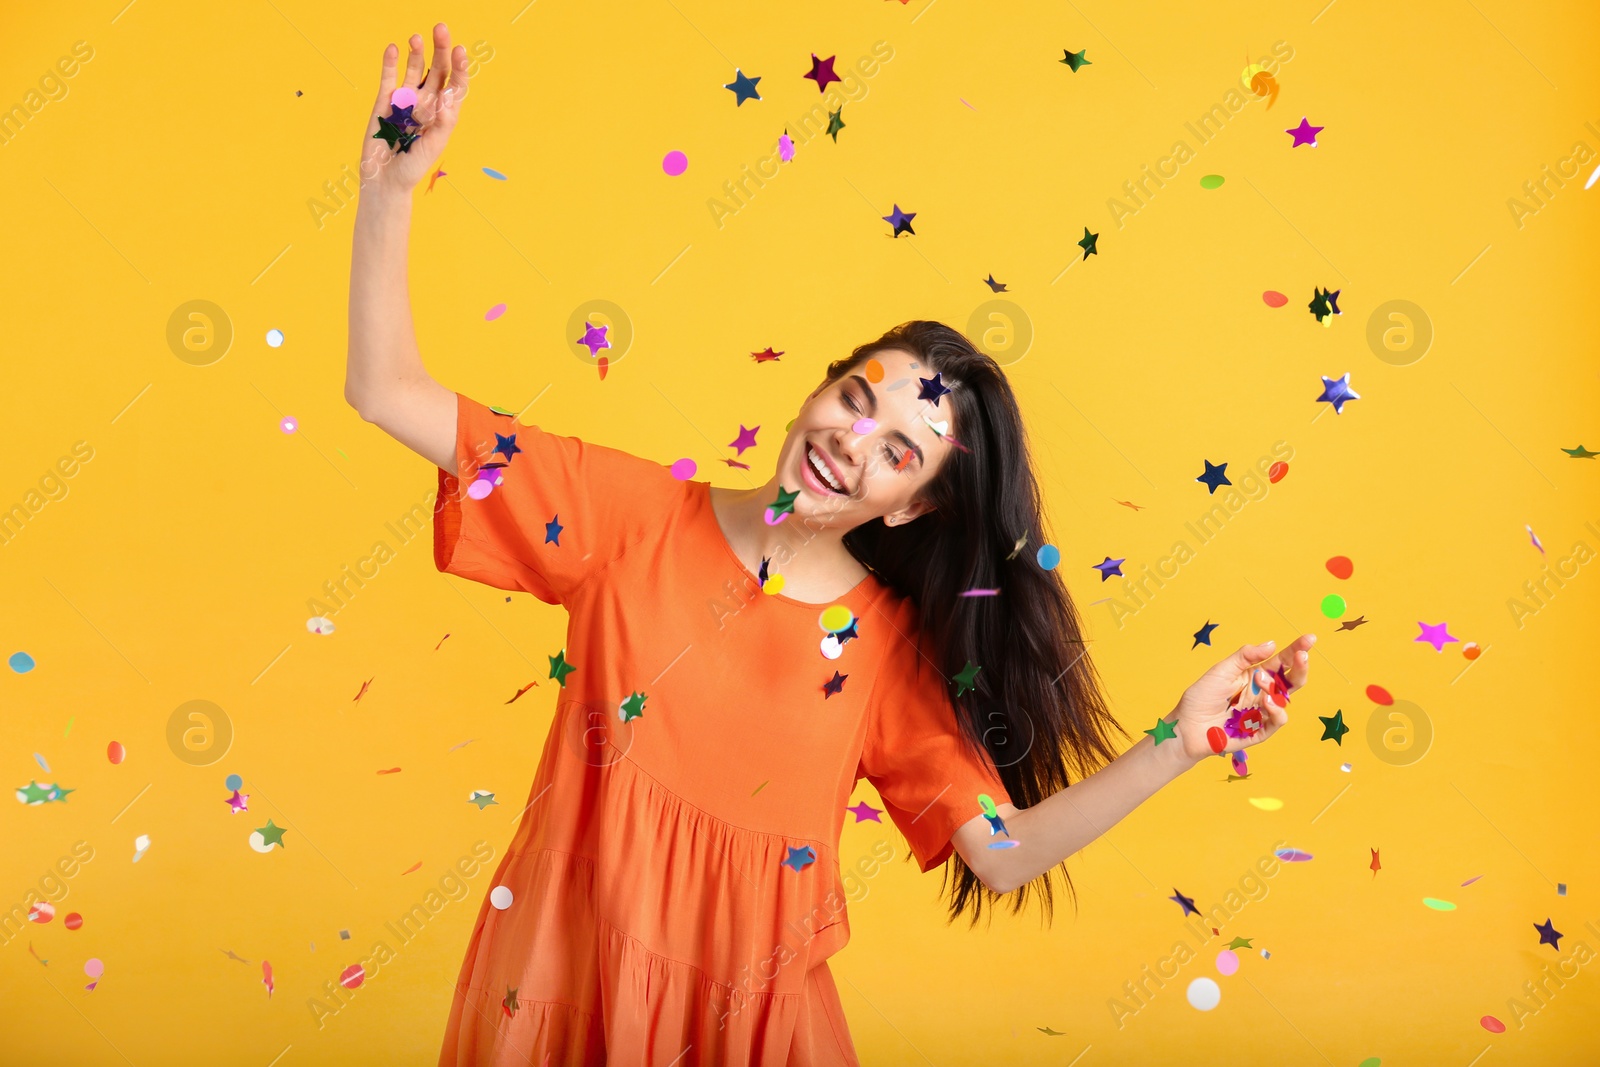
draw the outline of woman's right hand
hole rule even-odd
[[[404,82],[398,80],[398,48],[392,43],[385,50],[378,96],[367,126],[359,171],[363,188],[375,185],[382,192],[407,193],[433,170],[456,123],[468,86],[466,49],[458,45],[452,52],[448,28],[442,22],[434,27],[434,59],[425,84],[421,84],[423,73],[423,41],[420,35],[411,36]],[[423,128],[406,152],[390,146],[377,135],[380,116],[387,119],[392,113],[391,95],[401,85],[414,87],[418,98],[411,115]]]

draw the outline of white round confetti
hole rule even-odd
[[[322,616],[318,616],[307,620],[306,624],[308,631],[315,634],[324,635],[333,633],[335,628],[332,620]]]
[[[823,656],[830,660],[838,659],[842,654],[843,649],[842,644],[835,634],[827,634],[820,643],[820,650]]]
[[[513,904],[513,893],[509,887],[502,885],[493,888],[489,895],[490,902],[497,910],[506,910]]]
[[[284,341],[284,335],[281,330],[275,328],[269,330],[266,335],[266,342],[269,347],[276,348],[280,347]]]
[[[266,843],[262,834],[258,831],[252,831],[248,838],[250,846],[253,850],[259,853],[267,853],[272,851],[273,845]]]
[[[135,841],[135,850],[141,852],[147,850],[150,846],[150,839],[148,835],[139,835]]]
[[[1207,1011],[1214,1009],[1220,1002],[1221,992],[1219,985],[1214,980],[1207,977],[1200,977],[1193,980],[1189,985],[1187,991],[1187,997],[1190,1004],[1198,1010]]]

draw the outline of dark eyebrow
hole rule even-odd
[[[903,432],[897,430],[892,432],[891,436],[904,445],[906,449],[916,455],[919,465],[923,465],[925,461],[924,455],[920,447],[916,444]]]
[[[861,374],[852,374],[851,379],[859,384],[864,393],[869,409],[869,415],[876,415],[877,403],[875,394],[867,380]]]

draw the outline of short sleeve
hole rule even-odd
[[[966,739],[948,692],[949,681],[906,640],[890,653],[876,680],[868,706],[869,723],[861,759],[861,772],[878,790],[894,823],[907,839],[924,873],[944,863],[951,856],[953,832],[982,812],[978,796],[986,793],[997,805],[1011,800],[989,757]]]
[[[434,515],[434,554],[436,569],[499,588],[529,592],[547,603],[561,604],[638,539],[662,523],[663,511],[681,499],[687,484],[676,480],[665,467],[624,452],[528,426],[457,393],[456,475],[440,468]],[[470,489],[481,467],[497,464],[501,482],[485,496],[475,499]]]

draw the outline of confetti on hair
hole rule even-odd
[[[972,597],[995,596],[1000,594],[1000,589],[996,588],[974,588],[958,594],[962,597]]]

